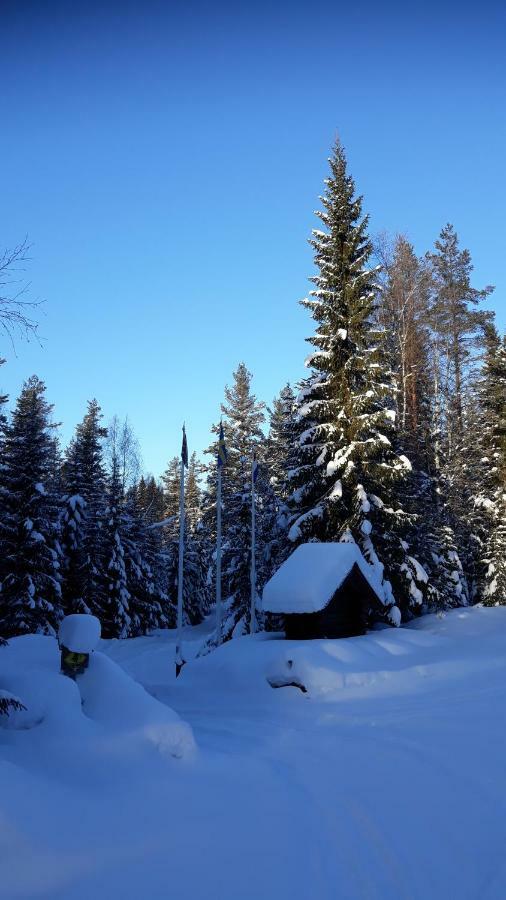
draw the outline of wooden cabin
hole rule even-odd
[[[377,614],[385,610],[381,582],[374,568],[366,561],[357,545],[352,543],[331,543],[325,544],[310,543],[300,545],[285,562],[265,586],[263,594],[263,608],[265,612],[283,616],[286,639],[305,639],[340,638],[364,634],[368,624]]]

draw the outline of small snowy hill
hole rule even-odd
[[[498,900],[506,897],[506,866],[503,852],[506,826],[506,608],[473,608],[421,619],[412,626],[339,641],[288,642],[273,634],[238,639],[203,658],[194,659],[209,626],[186,630],[185,652],[190,661],[175,681],[173,631],[127,641],[105,641],[77,685],[57,674],[56,644],[48,638],[19,638],[0,651],[0,682],[25,700],[29,709],[0,732],[3,866],[0,896],[10,898],[160,900],[174,895],[179,900],[342,900],[441,900]],[[273,691],[268,679],[280,682],[287,675],[306,686],[307,694],[292,686]]]

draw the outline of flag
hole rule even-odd
[[[217,459],[218,468],[220,468],[226,464],[227,460],[227,450],[225,445],[225,441],[222,422],[220,422],[220,426],[218,446]]]
[[[185,430],[185,426],[183,424],[183,437],[182,442],[181,457],[184,467],[188,469],[188,450],[186,434]]]
[[[258,463],[256,459],[256,458],[255,454],[253,457],[252,466],[252,475],[253,483],[256,483],[258,475],[259,467]]]

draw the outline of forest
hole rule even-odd
[[[386,596],[385,621],[396,626],[395,606],[405,622],[424,613],[473,604],[496,605],[506,601],[506,343],[485,303],[493,288],[473,286],[473,261],[452,224],[445,224],[431,249],[419,257],[405,235],[371,237],[362,199],[349,172],[343,146],[335,142],[311,240],[315,266],[307,299],[309,352],[305,377],[296,385],[285,383],[269,405],[255,396],[251,371],[240,361],[227,386],[206,449],[191,455],[186,475],[184,614],[186,623],[197,624],[211,611],[214,600],[216,524],[217,440],[222,420],[227,450],[222,502],[223,540],[222,592],[225,607],[220,634],[213,635],[210,646],[248,632],[250,623],[251,460],[259,464],[254,496],[257,530],[256,565],[259,627],[276,627],[261,614],[261,594],[266,581],[300,542],[355,541],[381,575]],[[87,611],[101,618],[103,637],[133,637],[176,625],[180,458],[170,459],[161,478],[139,473],[137,440],[127,420],[105,423],[98,400],[91,399],[68,447],[61,447],[53,408],[42,381],[36,375],[27,379],[11,411],[1,416],[0,521],[0,634],[5,638],[30,633],[55,634],[64,615]]]

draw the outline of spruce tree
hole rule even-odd
[[[66,612],[90,611],[99,615],[104,605],[104,568],[105,564],[103,540],[105,532],[106,499],[106,483],[103,459],[103,441],[108,432],[101,424],[102,413],[96,399],[88,402],[88,408],[82,422],[77,426],[75,435],[67,451],[63,468],[64,500],[65,509],[62,524],[62,543],[64,551],[63,592]]]
[[[24,385],[9,423],[5,428],[2,468],[0,475],[0,535],[1,551],[0,572],[1,588],[0,599],[0,632],[6,636],[37,632],[54,634],[61,616],[60,557],[57,538],[57,509],[54,491],[56,444],[50,419],[52,408],[45,399],[45,384],[33,375]]]
[[[203,466],[198,461],[196,451],[191,454],[185,481],[185,501],[186,513],[189,526],[193,532],[201,518],[201,512],[202,493],[199,482],[200,476],[203,470]]]
[[[141,478],[138,485],[128,492],[124,510],[125,528],[124,538],[125,558],[130,595],[131,634],[144,634],[156,628],[168,627],[170,618],[167,588],[166,556],[163,545],[162,529],[159,525],[163,518],[163,491],[150,475],[147,479]]]
[[[212,646],[249,631],[250,625],[251,511],[251,466],[255,455],[262,456],[261,449],[264,436],[261,427],[264,420],[264,403],[258,400],[251,390],[252,376],[244,363],[240,363],[233,375],[233,385],[225,387],[225,402],[221,404],[228,459],[222,470],[222,584],[223,610],[221,635],[213,635],[207,645]],[[203,521],[214,545],[216,533],[216,476],[217,440],[205,451],[213,456],[208,469],[207,491],[203,503]],[[257,495],[259,545],[262,541],[261,504]],[[212,428],[213,434],[218,435],[220,427],[218,423]],[[213,570],[211,577],[213,584],[215,575]]]
[[[10,693],[10,692],[0,688],[0,716],[8,715],[12,712],[19,710],[26,709],[19,699]],[[8,644],[4,639],[0,638],[0,648],[4,647]]]
[[[180,491],[180,461],[178,457],[173,457],[169,462],[166,469],[161,479],[163,485],[164,507],[164,518],[173,520],[167,524],[167,530],[171,535],[177,533],[177,524],[176,520],[179,515]]]
[[[481,453],[481,489],[476,499],[476,504],[485,520],[486,534],[483,543],[483,557],[484,575],[483,600],[487,605],[506,604],[506,336],[501,340],[494,326],[490,325],[486,330],[486,349],[479,394],[481,414],[479,445]]]
[[[198,461],[195,451],[190,457],[185,486],[185,507],[186,513],[184,563],[185,572],[184,581],[183,608],[186,619],[192,625],[198,624],[209,611],[210,597],[209,568],[210,570],[212,549],[202,521],[203,510],[202,505],[202,491],[200,486],[199,479],[204,467]]]
[[[102,626],[102,633],[105,638],[111,637],[124,638],[129,635],[131,619],[129,609],[131,596],[128,584],[123,537],[126,530],[122,507],[122,483],[118,458],[113,454],[107,493],[107,502],[103,533],[102,544],[104,565],[102,574],[103,586],[100,592],[100,609],[99,616]]]
[[[290,493],[288,485],[288,474],[290,470],[292,449],[295,442],[296,429],[295,414],[295,406],[296,396],[291,386],[288,382],[273,401],[272,407],[268,409],[269,417],[269,432],[265,447],[265,455],[270,474],[271,486],[282,508],[286,502]]]
[[[420,610],[426,591],[426,577],[409,551],[406,539],[411,517],[400,508],[398,484],[412,468],[407,458],[395,451],[395,388],[386,350],[384,333],[378,324],[376,273],[367,266],[373,248],[367,234],[367,217],[362,216],[362,199],[355,196],[354,181],[348,173],[344,151],[337,141],[330,163],[330,172],[319,216],[324,230],[314,230],[311,242],[318,272],[311,280],[315,286],[303,304],[316,322],[316,333],[308,339],[315,349],[306,362],[313,372],[303,383],[298,402],[299,435],[291,481],[294,489],[290,503],[292,512],[288,537],[294,547],[302,541],[355,540],[383,580],[385,615],[393,624],[400,622],[396,603],[407,613]]]
[[[4,395],[0,393],[0,434],[6,422],[6,419],[2,411],[2,406],[6,403],[8,399],[8,395]],[[5,363],[4,359],[0,358],[0,367]]]
[[[179,517],[180,495],[180,461],[179,457],[173,457],[168,463],[167,468],[162,477],[164,504],[163,519],[165,523],[163,530],[163,544],[166,576],[167,580],[168,610],[170,627],[175,627],[177,615],[177,590],[179,547]]]

